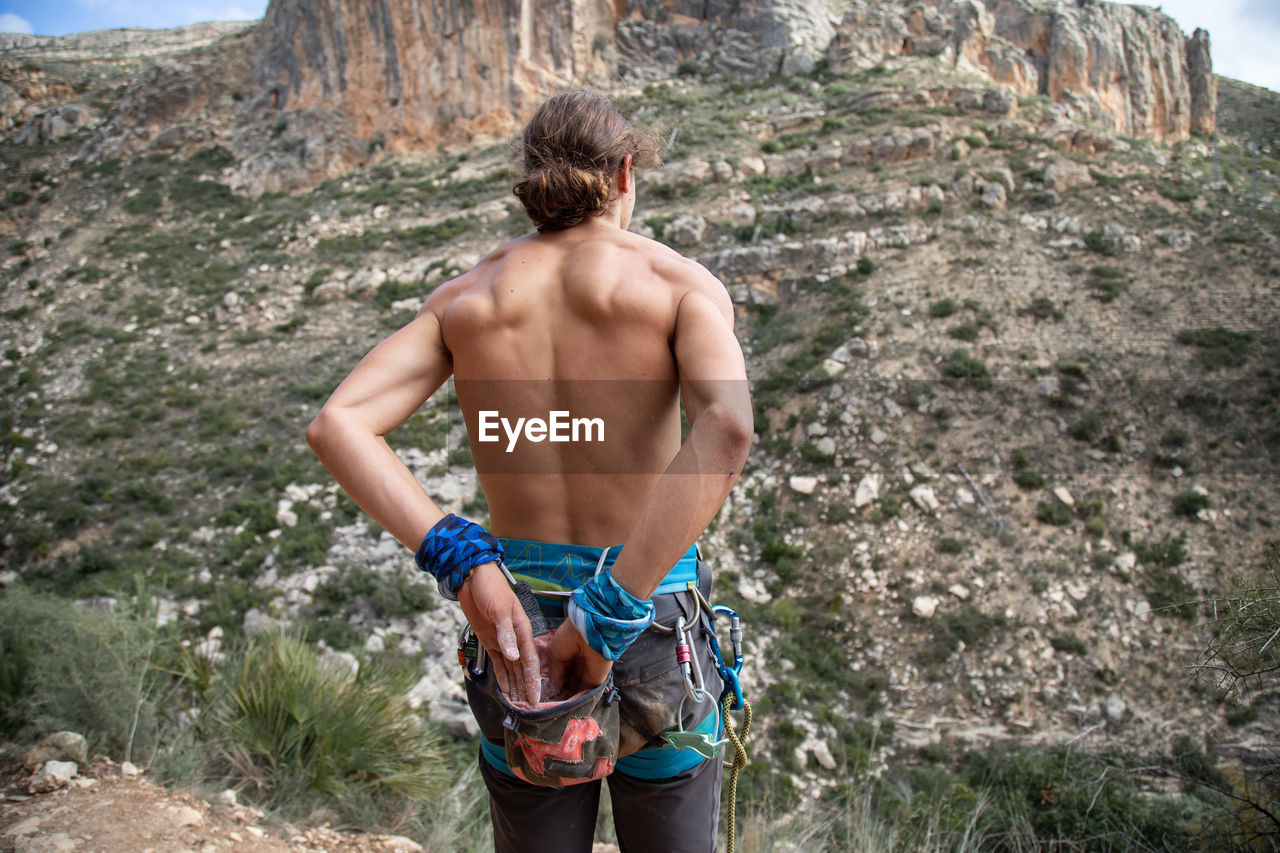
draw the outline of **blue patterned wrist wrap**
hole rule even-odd
[[[475,567],[486,563],[500,561],[504,553],[501,544],[481,526],[449,513],[429,530],[415,556],[418,569],[437,578],[440,594],[449,600],[457,600],[457,594]]]
[[[628,647],[654,620],[654,606],[651,600],[641,600],[632,595],[612,579],[609,569],[604,569],[574,591],[567,605],[567,618],[586,640],[589,646],[607,660],[617,661]]]

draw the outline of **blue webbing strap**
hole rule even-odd
[[[654,607],[652,600],[638,599],[612,579],[610,569],[603,569],[573,592],[566,609],[566,617],[582,635],[592,650],[611,662],[618,660],[629,646],[653,623]]]
[[[448,514],[433,526],[425,536],[415,556],[415,562],[420,570],[437,578],[439,592],[445,598],[456,601],[458,592],[475,568],[486,563],[501,561],[504,552],[501,544],[481,526],[452,514]]]

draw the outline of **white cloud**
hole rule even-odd
[[[240,5],[190,5],[182,7],[181,17],[185,23],[190,23],[214,21],[244,21],[257,20],[263,16],[262,11],[255,13],[246,10]]]
[[[262,12],[254,13],[248,11],[237,5],[233,5],[224,8],[219,15],[219,20],[228,20],[232,21],[243,20],[255,20],[262,17]]]
[[[30,35],[34,33],[32,26],[27,20],[13,13],[4,13],[0,15],[0,32],[9,33],[25,34]]]

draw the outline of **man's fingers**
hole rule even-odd
[[[566,653],[566,633],[563,628],[556,631],[548,648],[549,678],[551,694],[556,696],[564,694],[566,677],[568,674],[566,662],[571,659],[571,649]],[[565,625],[569,624],[566,620]]]
[[[507,696],[511,697],[511,683],[506,670],[505,662],[501,660],[493,660],[491,662],[498,685],[501,691]]]
[[[530,702],[535,704],[540,700],[541,686],[541,665],[530,622],[522,607],[517,604],[513,611],[512,621],[518,646],[519,658],[523,671],[523,677]]]
[[[520,660],[520,652],[515,631],[510,617],[506,617],[497,622],[496,627],[497,641],[504,657],[512,661]]]

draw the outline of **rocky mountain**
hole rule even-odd
[[[808,71],[818,64],[848,72],[871,67],[889,57],[919,53],[1001,85],[1019,96],[1046,95],[1080,118],[1128,135],[1174,142],[1212,129],[1216,100],[1207,32],[1185,37],[1171,18],[1151,8],[1104,3],[1060,4],[1048,10],[1026,0],[946,0],[910,5],[853,0],[816,3],[770,0],[743,2],[605,2],[601,0],[528,0],[519,4],[379,2],[373,5],[325,0],[277,0],[252,37],[227,41],[211,64],[156,65],[84,152],[91,159],[136,152],[151,144],[200,146],[208,140],[185,138],[187,126],[212,127],[243,163],[234,185],[252,192],[307,187],[389,152],[426,151],[443,142],[501,139],[541,96],[555,88],[619,78],[641,81],[674,75],[682,66],[753,77]],[[76,44],[61,42],[42,46],[68,56]],[[30,36],[13,49],[39,49]]]
[[[1276,742],[1277,706],[1268,695],[1232,700],[1190,677],[1216,596],[1265,573],[1280,479],[1277,161],[1248,151],[1253,131],[1275,128],[1276,96],[1227,81],[1217,150],[1193,117],[1218,84],[1188,58],[1207,38],[1182,39],[1153,10],[1061,5],[1052,15],[1012,4],[741,3],[522,6],[521,18],[461,3],[436,8],[273,3],[265,23],[142,61],[112,49],[93,59],[0,54],[0,160],[0,449],[0,584],[53,592],[108,610],[153,589],[163,630],[203,651],[281,622],[307,631],[338,662],[375,654],[417,669],[411,701],[461,739],[470,731],[451,663],[459,616],[413,575],[404,549],[363,521],[301,442],[307,420],[353,363],[418,307],[426,293],[529,225],[511,197],[504,130],[546,86],[614,68],[613,94],[639,124],[666,128],[666,166],[644,176],[635,228],[700,260],[731,288],[753,385],[759,438],[744,478],[704,544],[719,570],[717,596],[746,617],[757,757],[742,790],[791,807],[875,774],[919,795],[982,749],[1058,746],[1134,759],[1113,777],[1143,780],[1143,802],[1202,803],[1151,769],[1181,743],[1233,773]],[[458,415],[444,401],[425,408],[391,436],[398,453],[443,506],[484,517]],[[580,39],[583,18],[614,23],[601,42]],[[541,45],[519,58],[530,13]],[[505,39],[481,38],[499,20]]]

